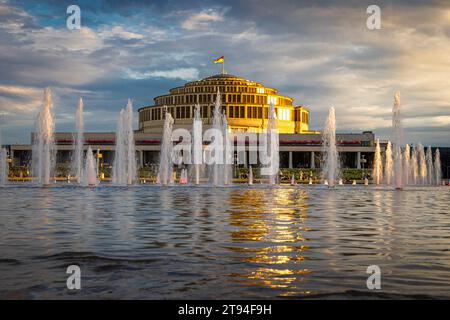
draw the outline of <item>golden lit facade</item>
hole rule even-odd
[[[260,83],[227,74],[219,74],[197,81],[187,83],[183,86],[171,89],[169,94],[155,97],[153,106],[147,106],[139,109],[139,128],[142,133],[161,133],[163,129],[165,105],[174,119],[174,128],[182,127],[190,129],[196,103],[201,106],[201,114],[205,127],[212,124],[214,105],[218,89],[221,95],[222,109],[226,114],[229,126],[232,131],[255,132],[260,132],[266,128],[268,123],[268,112],[270,104],[274,103],[278,121],[278,128],[280,133],[309,133],[309,110],[302,106],[295,106],[291,97],[280,95],[276,89],[265,87]]]

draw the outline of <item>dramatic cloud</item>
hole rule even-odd
[[[2,107],[0,114],[4,116],[15,115],[25,116],[36,111],[40,104],[41,100],[42,91],[35,88],[26,87],[10,86],[4,86],[0,85],[0,104]]]
[[[213,22],[223,21],[223,13],[219,12],[209,9],[198,13],[190,14],[188,18],[182,23],[182,28],[189,30],[198,29],[202,29],[206,28]]]
[[[99,35],[102,37],[107,38],[119,38],[127,40],[138,39],[143,39],[145,35],[139,34],[134,32],[126,31],[123,26],[115,25],[117,26],[108,27],[104,27],[99,31]]]
[[[190,68],[181,68],[179,69],[163,71],[135,72],[137,71],[126,70],[126,74],[128,78],[135,79],[146,79],[154,77],[160,77],[172,79],[181,79],[189,81],[193,80],[198,79],[199,75],[198,69]]]
[[[370,31],[366,27],[368,1],[268,1],[200,1],[78,1],[82,14],[82,29],[69,31],[65,28],[66,8],[60,1],[0,1],[0,69],[3,73],[0,82],[0,123],[7,142],[28,142],[35,111],[40,104],[43,87],[50,86],[54,89],[58,131],[73,130],[73,115],[78,97],[83,96],[89,117],[86,124],[88,130],[111,131],[115,128],[117,113],[125,104],[128,97],[133,98],[136,107],[153,104],[152,97],[166,93],[172,87],[219,72],[218,66],[211,63],[214,58],[225,55],[227,71],[278,89],[280,93],[292,96],[297,104],[306,105],[311,111],[311,128],[321,130],[328,108],[336,107],[338,132],[372,130],[382,139],[389,138],[393,95],[398,89],[402,95],[402,109],[408,142],[420,141],[426,144],[450,146],[450,9],[448,1],[408,1],[404,0],[378,1],[382,15],[382,29]]]

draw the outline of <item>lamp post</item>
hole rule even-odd
[[[364,165],[367,161],[367,159],[365,159],[365,155],[361,155],[361,160],[360,160],[362,167],[363,173],[364,171],[364,177],[365,175],[365,167]]]

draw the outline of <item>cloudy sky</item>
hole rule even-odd
[[[55,94],[56,131],[72,131],[74,127],[74,114],[78,98],[82,96],[85,102],[87,131],[114,131],[118,111],[126,105],[127,98],[133,98],[135,109],[153,103],[153,97],[167,92],[169,88],[216,73],[221,69],[212,63],[212,59],[225,55],[227,72],[277,88],[311,110],[310,127],[320,131],[329,106],[336,107],[338,132],[357,132],[371,129],[381,138],[389,138],[393,97],[396,90],[401,92],[406,142],[419,142],[450,147],[450,0],[410,1],[326,1],[316,0],[268,1],[262,0],[184,1],[73,1],[50,0],[30,1],[0,0],[0,125],[4,143],[28,143],[34,116],[41,103],[43,87],[51,86]],[[366,28],[367,6],[375,3],[381,7],[382,30],[370,30]],[[66,25],[66,9],[71,3],[81,7],[81,30],[67,30]]]

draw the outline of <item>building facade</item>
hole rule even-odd
[[[278,94],[277,90],[243,78],[225,74],[221,74],[190,82],[183,86],[171,89],[168,94],[155,97],[153,106],[146,106],[139,109],[139,126],[134,135],[138,168],[156,168],[159,162],[159,156],[163,127],[165,109],[174,116],[174,129],[182,127],[191,130],[195,105],[199,103],[205,130],[212,124],[212,113],[218,89],[222,100],[221,108],[226,113],[231,132],[246,134],[259,133],[267,127],[269,105],[273,103],[277,113],[279,132],[279,150],[280,168],[321,168],[322,136],[320,132],[309,131],[309,110],[301,105],[295,105],[292,98]],[[337,133],[337,148],[340,154],[341,168],[371,169],[373,165],[375,146],[375,135],[369,131],[360,133]],[[100,166],[109,168],[113,164],[116,142],[115,132],[86,132],[85,137],[85,150],[90,146],[99,157]],[[69,165],[72,157],[74,138],[74,133],[57,132],[54,137],[57,151],[56,164]],[[9,156],[9,164],[13,167],[30,167],[32,145],[6,145]],[[251,156],[248,138],[243,141],[235,141],[235,158],[235,166],[248,167]],[[450,148],[441,148],[441,155],[444,178],[448,178],[450,171]],[[383,153],[385,149],[386,140],[380,144]]]
[[[221,95],[222,110],[227,116],[228,123],[231,131],[260,132],[267,128],[268,118],[268,112],[270,104],[274,104],[278,121],[278,128],[280,133],[296,134],[309,132],[309,111],[305,106],[295,105],[291,97],[280,95],[276,89],[266,87],[259,83],[235,76],[226,74],[219,74],[196,81],[187,83],[183,86],[170,89],[169,94],[159,96],[154,99],[154,105],[139,108],[139,131],[146,133],[161,133],[163,127],[165,109],[174,117],[174,128],[190,128],[194,114],[194,109],[196,104],[200,105],[203,123],[206,128],[212,124],[214,105],[218,91]]]
[[[322,148],[322,135],[317,133],[310,134],[280,134],[279,138],[280,168],[320,168],[320,163]],[[346,168],[371,168],[374,150],[374,135],[371,131],[362,133],[337,134],[337,142],[341,160],[341,167]],[[161,140],[161,133],[151,133],[135,132],[136,156],[138,163],[138,167],[149,167],[158,165]],[[115,148],[115,132],[105,133],[94,132],[85,134],[85,151],[90,146],[94,152],[103,154],[100,160],[102,166],[109,166],[113,164]],[[72,156],[74,139],[73,133],[60,133],[55,133],[55,141],[57,152],[56,162],[60,164],[69,164]],[[6,147],[12,159],[12,166],[25,166],[30,165],[32,145],[11,145]],[[249,163],[250,153],[249,141],[235,140],[235,161],[238,166],[247,167]]]

